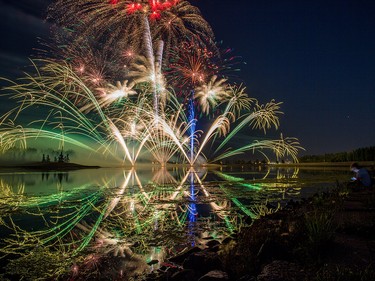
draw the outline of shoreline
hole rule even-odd
[[[207,164],[190,166],[189,164],[171,164],[162,165],[150,163],[141,163],[134,166],[130,165],[107,166],[85,165],[74,163],[69,163],[51,162],[47,163],[39,162],[30,162],[28,163],[22,163],[7,165],[0,165],[0,171],[9,170],[23,170],[27,171],[31,170],[50,171],[54,170],[58,171],[63,170],[96,169],[104,168],[117,169],[142,169],[149,168],[168,169],[183,168],[187,169],[194,168],[216,169],[229,168],[242,168],[257,167],[284,168],[320,169],[325,168],[348,169],[353,162],[323,162],[301,163],[282,163],[254,164]],[[366,168],[375,169],[375,161],[363,161],[357,163]]]
[[[67,163],[51,162],[47,163],[39,162],[29,162],[31,163],[17,164],[4,166],[0,166],[0,171],[8,170],[25,171],[68,171],[72,170],[89,169],[98,169],[102,167],[98,166],[94,166],[84,165],[73,163]]]
[[[293,163],[288,163],[270,164],[266,164],[273,167],[295,167],[293,166],[300,167],[347,167],[349,168],[352,163],[356,162],[362,166],[365,167],[371,167],[375,166],[375,161],[352,161],[348,162],[309,162],[303,163],[305,162]]]

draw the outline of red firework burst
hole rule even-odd
[[[235,78],[234,73],[240,70],[236,67],[240,62],[240,58],[235,56],[230,56],[232,51],[232,50],[228,48],[221,50],[220,45],[216,45],[215,51],[212,51],[198,40],[193,38],[188,41],[181,42],[179,45],[172,48],[170,61],[168,68],[165,72],[168,82],[180,91],[177,92],[178,96],[189,95],[191,89],[203,84],[207,83],[212,76],[217,76],[220,78],[228,79],[230,77]]]
[[[132,4],[128,4],[126,7],[126,10],[128,14],[132,14],[142,9],[142,5],[139,3],[130,3]]]
[[[169,70],[167,75],[171,83],[179,87],[188,87],[189,89],[199,84],[205,83],[206,79],[213,75],[215,75],[217,71],[217,66],[212,61],[214,54],[205,47],[200,45],[198,41],[192,40],[183,42],[172,50],[172,56],[173,58],[169,66]]]
[[[167,0],[163,1],[155,0],[150,0],[148,1],[142,1],[143,4],[139,3],[140,2],[135,1],[126,5],[126,10],[128,14],[133,14],[139,11],[147,11],[151,20],[157,20],[161,18],[161,16],[162,12],[171,8],[177,4],[179,0]],[[110,2],[113,4],[117,4],[118,0],[114,0]],[[112,3],[115,2],[117,3]]]

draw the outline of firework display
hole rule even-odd
[[[42,139],[52,139],[57,141],[61,147],[69,143],[93,154],[109,155],[123,164],[135,165],[140,157],[145,157],[164,166],[169,162],[193,165],[215,162],[249,151],[270,149],[278,158],[290,156],[295,162],[300,147],[297,139],[283,137],[279,140],[256,140],[238,147],[232,140],[248,126],[265,131],[273,127],[277,129],[279,125],[280,103],[273,101],[261,106],[255,98],[248,97],[245,86],[231,83],[225,73],[230,68],[225,66],[231,59],[225,59],[223,54],[229,51],[220,52],[215,44],[212,30],[199,11],[187,1],[170,0],[130,1],[72,0],[64,1],[56,0],[49,9],[50,18],[55,20],[57,45],[62,47],[53,49],[57,55],[34,61],[35,74],[30,74],[4,88],[4,94],[14,101],[16,106],[0,118],[1,151],[4,152],[14,147],[27,148],[29,140]],[[19,120],[33,108],[39,108],[40,118],[26,124]]]

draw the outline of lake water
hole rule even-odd
[[[178,253],[186,248],[203,245],[210,239],[222,239],[234,233],[242,226],[266,214],[274,212],[283,207],[289,201],[311,196],[315,193],[335,188],[338,182],[347,181],[351,175],[347,168],[323,169],[228,167],[211,170],[205,169],[179,168],[163,169],[155,167],[134,170],[110,169],[81,170],[66,172],[0,172],[0,252],[2,273],[8,263],[8,273],[17,272],[13,277],[34,280],[38,274],[54,279],[58,276],[73,278],[81,276],[108,276],[108,280],[122,277],[126,278],[158,268],[165,259]]]

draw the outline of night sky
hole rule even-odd
[[[223,40],[223,46],[234,48],[233,54],[242,57],[241,72],[236,74],[247,86],[248,94],[264,103],[272,99],[284,102],[281,109],[285,114],[281,119],[280,131],[286,136],[297,137],[306,151],[301,154],[320,154],[328,152],[348,151],[356,148],[375,145],[375,0],[331,0],[327,1],[291,0],[234,0],[230,1],[218,0],[190,0],[192,4],[198,6],[205,18],[211,25],[215,33],[217,42]],[[48,40],[49,32],[49,24],[44,21],[49,0],[0,0],[0,76],[13,78],[21,75],[24,66],[29,65],[28,58],[35,54],[35,48],[40,48],[39,39]],[[8,106],[8,102],[0,98],[0,115]]]

